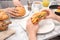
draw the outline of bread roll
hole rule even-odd
[[[15,16],[19,17],[24,16],[26,12],[25,8],[21,7],[16,7],[17,13],[17,15]]]

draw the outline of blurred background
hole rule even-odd
[[[13,4],[12,0],[0,0],[0,8],[5,8],[14,6],[13,5]],[[21,0],[21,2],[23,5],[27,5],[27,1],[29,0]],[[41,0],[31,0],[31,2],[36,1],[43,1]],[[55,0],[51,0],[49,1],[53,1]]]

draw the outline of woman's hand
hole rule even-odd
[[[6,8],[5,11],[6,12],[12,17],[17,17],[18,15],[17,10],[14,9],[16,8]]]
[[[31,33],[32,33],[36,34],[39,28],[39,25],[37,24],[33,24],[30,18],[27,22],[27,26],[26,29],[28,34]]]
[[[52,18],[50,19],[56,19],[56,15],[53,11],[49,9],[44,9],[48,12],[48,15],[45,17],[48,19]]]
[[[51,18],[60,22],[60,16],[57,15],[52,11],[48,9],[49,15],[45,17],[47,18]]]
[[[28,34],[29,38],[29,40],[36,40],[36,35],[39,28],[39,25],[37,24],[34,25],[31,20],[30,18],[27,22],[27,25],[26,30]]]

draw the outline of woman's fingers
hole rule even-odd
[[[10,8],[9,11],[16,13],[17,13],[17,9],[16,11],[15,8]]]
[[[16,16],[16,13],[11,11],[9,11],[9,13],[12,17],[12,15],[15,16]]]
[[[10,15],[14,17],[14,16],[18,16],[18,15],[17,11],[19,11],[12,8],[8,8],[8,10],[7,10]]]
[[[17,16],[9,15],[13,18],[15,18]]]

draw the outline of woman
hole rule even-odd
[[[29,19],[27,24],[27,28],[26,28],[29,39],[30,40],[37,40],[37,32],[39,28],[39,25],[37,23],[36,25],[32,24],[31,19]],[[60,22],[60,16],[59,16],[55,14],[49,9],[47,10],[49,13],[49,15],[45,17],[47,18],[51,18]],[[28,23],[29,23],[29,24],[28,25]]]

